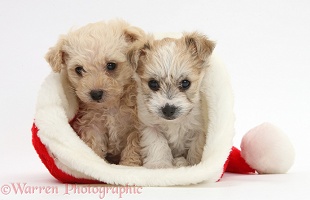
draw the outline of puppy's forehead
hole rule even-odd
[[[158,56],[170,56],[170,57],[174,55],[176,46],[176,41],[172,39],[168,38],[165,38],[165,39],[157,41],[154,42],[154,49],[155,49],[154,53],[155,55],[158,54]]]
[[[187,53],[185,49],[185,44],[183,45],[179,40],[167,38],[159,41],[155,41],[154,44],[152,51],[151,49],[149,60],[146,66],[146,73],[155,78],[159,78],[161,79],[165,78],[169,78],[177,79],[188,76],[192,72],[192,68],[191,68],[189,63],[191,58],[186,55]]]
[[[113,61],[114,60],[120,62],[126,62],[126,52],[128,47],[128,43],[125,40],[122,29],[117,29],[114,27],[110,27],[104,24],[98,24],[100,25],[87,26],[70,33],[68,36],[67,46],[66,48],[69,54],[73,56],[77,56],[92,60],[100,59]]]

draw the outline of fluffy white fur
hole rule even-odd
[[[107,163],[92,151],[75,133],[68,122],[77,114],[78,105],[75,95],[64,95],[69,93],[61,84],[60,74],[51,73],[44,82],[39,92],[35,118],[35,122],[39,130],[38,135],[49,151],[51,156],[53,156],[58,167],[67,173],[82,178],[89,178],[99,180],[110,184],[127,185],[154,186],[163,186],[195,184],[203,181],[214,182],[218,180],[223,172],[223,166],[229,154],[231,148],[234,130],[233,97],[228,74],[219,59],[212,55],[209,60],[209,65],[200,90],[203,93],[202,98],[202,104],[208,107],[207,113],[209,120],[204,125],[207,132],[207,138],[200,164],[186,167],[163,169],[147,169],[143,167],[132,167],[113,165]]]
[[[264,123],[250,130],[243,138],[241,144],[241,152],[242,156],[251,167],[261,174],[271,174],[284,173],[288,171],[294,162],[295,155],[294,148],[289,139],[279,128],[269,123]]]

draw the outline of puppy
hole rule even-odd
[[[97,154],[111,163],[133,166],[142,165],[140,153],[138,123],[136,104],[136,83],[132,78],[133,70],[126,59],[126,55],[130,47],[136,42],[143,39],[145,35],[141,29],[134,27],[123,21],[119,20],[113,20],[108,22],[100,22],[89,24],[79,29],[70,32],[60,38],[56,46],[52,47],[46,55],[46,59],[52,68],[54,72],[61,73],[63,87],[64,86],[77,97],[79,109],[75,120],[72,125],[73,128],[81,139]]]
[[[138,115],[141,122],[141,152],[144,166],[148,168],[165,168],[185,166],[198,164],[201,160],[204,146],[206,141],[205,120],[202,113],[205,108],[201,107],[203,101],[201,92],[202,84],[208,65],[208,59],[214,48],[215,44],[206,37],[198,33],[194,33],[184,34],[180,39],[165,38],[161,40],[155,40],[151,38],[140,48],[135,47],[130,50],[128,54],[128,59],[136,71],[134,76],[138,85],[138,93],[137,97]]]

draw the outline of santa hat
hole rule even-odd
[[[209,61],[209,66],[201,90],[203,106],[207,107],[204,112],[206,123],[205,129],[207,137],[201,162],[197,165],[185,167],[164,169],[147,169],[143,167],[131,167],[111,164],[107,163],[93,152],[77,135],[71,127],[69,122],[73,120],[78,108],[76,97],[62,86],[59,74],[51,73],[44,82],[39,92],[35,118],[35,122],[32,127],[33,145],[42,161],[51,174],[60,181],[66,183],[104,183],[122,185],[153,186],[163,186],[195,184],[201,182],[215,182],[219,180],[225,171],[229,172],[246,174],[259,173],[286,173],[292,165],[294,160],[294,150],[287,136],[280,130],[271,124],[265,123],[249,131],[243,138],[241,144],[241,152],[232,143],[234,132],[233,96],[228,74],[219,59],[212,55]]]

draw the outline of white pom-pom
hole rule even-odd
[[[264,123],[250,130],[243,138],[241,144],[241,155],[251,167],[261,174],[271,174],[286,173],[294,163],[295,152],[293,146],[290,141],[288,137],[280,129],[269,123]]]

